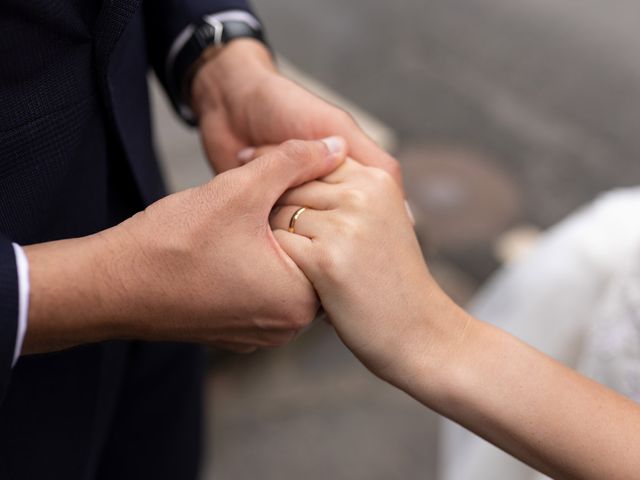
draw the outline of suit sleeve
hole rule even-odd
[[[19,307],[19,293],[18,278],[15,254],[12,243],[0,235],[0,404],[4,397],[7,389],[11,373],[17,335]]]
[[[156,74],[167,90],[167,82],[165,68],[165,64],[170,48],[174,41],[189,24],[197,22],[205,15],[214,14],[228,10],[242,10],[252,13],[248,0],[152,0],[144,3],[144,11],[149,57]]]

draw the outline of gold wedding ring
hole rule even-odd
[[[308,208],[304,207],[300,207],[302,208],[297,209],[292,216],[290,221],[288,231],[291,233],[295,233],[295,225],[297,221],[302,214]]]

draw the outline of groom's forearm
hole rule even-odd
[[[412,369],[422,371],[417,375],[411,375],[412,380],[402,388],[423,403],[467,428],[535,468],[555,478],[606,479],[632,479],[640,469],[640,407],[631,401],[569,369],[503,331],[472,318],[466,325],[463,339],[455,350],[455,356],[448,355],[437,371],[423,363],[424,356],[414,356]],[[452,318],[467,315],[452,308]]]
[[[29,262],[30,291],[28,328],[23,347],[23,354],[40,353],[59,350],[82,344],[120,338],[125,332],[124,326],[119,324],[125,317],[123,310],[127,305],[119,301],[118,283],[110,273],[122,252],[110,252],[109,244],[101,233],[87,237],[51,242],[27,246],[24,250]]]

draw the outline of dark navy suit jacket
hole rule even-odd
[[[183,28],[206,14],[231,9],[249,10],[245,0],[27,0],[1,0],[0,5],[0,479],[193,478],[197,466],[200,417],[202,358],[194,347],[118,342],[76,348],[65,352],[24,357],[12,368],[18,312],[18,292],[16,266],[11,241],[23,245],[90,234],[119,222],[165,194],[152,146],[146,74],[151,65],[164,83],[164,63],[170,45]]]

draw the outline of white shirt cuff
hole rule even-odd
[[[28,260],[22,248],[14,242],[13,244],[16,260],[18,278],[19,298],[19,304],[18,325],[14,353],[13,365],[14,367],[21,354],[23,344],[27,329],[30,285],[29,282],[29,267]]]
[[[210,23],[229,21],[240,21],[245,22],[257,29],[261,27],[261,25],[257,18],[248,12],[243,10],[229,10],[215,14],[203,16],[205,20]],[[165,65],[167,78],[171,78],[175,61],[178,54],[187,42],[195,30],[195,26],[192,24],[184,28],[182,32],[175,39],[169,51]],[[179,102],[178,107],[180,115],[187,121],[194,121],[195,116],[190,107],[182,102]]]

